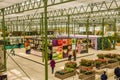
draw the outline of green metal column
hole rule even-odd
[[[115,41],[114,39],[113,49],[115,49],[116,42],[117,34],[117,30],[116,21],[116,17],[114,20],[114,35]]]
[[[73,26],[74,24],[73,29],[73,33],[75,36],[75,21],[73,21]]]
[[[102,50],[104,50],[104,27],[105,23],[104,25],[105,21],[104,23],[104,17],[102,20]]]
[[[44,30],[43,32],[44,28],[44,23],[43,18],[43,14],[42,12],[41,24],[41,33],[42,45],[42,62],[44,62],[45,57],[44,53],[45,55],[44,48],[45,43],[44,40]]]
[[[68,34],[68,30],[67,21],[66,24],[66,36]]]
[[[70,15],[68,15],[68,23],[67,25],[68,29],[67,27],[68,32],[67,30],[68,34],[68,39],[70,36]]]
[[[8,70],[7,69],[6,64],[7,64],[6,57],[6,31],[5,20],[4,9],[1,9],[2,13],[2,30],[4,43],[4,66],[5,70],[4,71]]]
[[[94,30],[93,35],[95,35],[95,29],[96,25],[95,24],[95,20],[93,20],[94,23],[93,24]]]
[[[45,27],[45,80],[48,80],[48,51],[47,53],[48,49],[47,47],[48,45],[48,41],[47,43],[48,37],[47,33],[48,35],[47,30],[48,32],[48,26],[47,22],[48,24],[47,19],[47,4],[48,0],[44,0],[44,15],[45,19],[44,17],[45,21],[44,19],[45,23],[44,21]]]
[[[89,47],[89,45],[88,47],[89,39],[89,33],[88,35],[89,29],[89,17],[87,20],[86,28],[87,40],[87,52]]]
[[[41,35],[42,31],[41,33],[42,29],[41,20],[40,18],[39,24],[40,28],[39,29],[39,35]]]
[[[17,16],[16,27],[16,31],[18,31],[18,18]]]

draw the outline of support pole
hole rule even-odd
[[[114,22],[114,39],[115,37],[114,41],[113,48],[114,50],[116,46],[115,47],[116,44],[117,32],[116,19],[115,17]]]
[[[17,16],[16,26],[16,30],[18,33],[18,18]],[[18,34],[17,35],[18,37]]]
[[[45,57],[45,53],[44,46],[45,48],[44,36],[44,31],[42,30],[45,30],[44,27],[43,14],[42,12],[41,24],[41,30],[42,28],[41,32],[42,42],[42,62],[44,62]]]
[[[68,32],[67,30],[68,34],[68,39],[70,36],[70,15],[68,15],[68,23],[67,27],[69,28],[67,28]]]
[[[73,24],[74,22],[73,31],[74,37],[75,35],[75,24],[76,26],[75,21],[74,19]]]
[[[7,69],[6,64],[7,64],[6,57],[6,31],[5,20],[4,9],[1,9],[2,15],[2,31],[3,35],[4,47],[4,57],[3,55],[4,59],[4,71],[8,70]]]
[[[87,38],[87,53],[88,51],[89,45],[88,47],[89,39],[89,33],[88,35],[89,29],[89,17],[87,20],[86,30]]]
[[[104,21],[104,17],[102,20],[102,50],[104,50],[104,24],[105,26]]]
[[[48,24],[47,19],[47,4],[48,0],[44,0],[44,13],[45,17],[44,15],[45,19],[44,17],[45,21],[44,19],[45,23],[44,21],[45,25],[45,80],[48,80],[48,51],[47,53],[48,49],[47,47],[48,45],[48,41],[47,43],[48,37],[47,33],[48,35],[47,30],[48,32],[48,26],[47,22]]]

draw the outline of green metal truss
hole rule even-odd
[[[5,15],[13,14],[20,13],[27,11],[33,10],[37,9],[44,8],[44,0],[28,0],[22,3],[20,3],[4,8],[5,10]],[[49,0],[48,5],[47,3],[48,8],[50,6],[52,6],[65,3],[73,1],[76,1],[74,0]],[[0,10],[0,14],[2,17],[2,13]]]
[[[120,1],[112,0],[114,1],[108,2],[110,3],[106,2],[103,2],[98,4],[96,3],[89,4],[86,6],[75,7],[67,9],[60,9],[47,12],[48,17],[51,18],[56,17],[69,16],[67,15],[72,16],[79,16],[81,18],[85,18],[92,17],[90,18],[99,17],[110,17],[112,14],[112,18],[113,17],[119,16],[119,12],[120,14],[119,9],[120,9],[119,4]],[[18,20],[24,20],[22,19],[26,20],[35,19],[39,19],[41,18],[43,13],[36,13],[33,17],[33,14],[21,16],[18,17]],[[11,19],[13,21],[17,19],[16,17],[12,17]],[[6,18],[7,21],[9,19],[10,20],[9,18]]]

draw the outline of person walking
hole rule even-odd
[[[74,49],[73,51],[73,56],[75,62],[76,60],[76,53]]]
[[[119,66],[115,68],[114,72],[116,79],[116,80],[120,80],[120,67]]]
[[[54,59],[53,58],[50,62],[50,64],[52,71],[52,75],[54,72],[55,65],[56,63]]]
[[[72,56],[73,52],[72,54],[72,49],[71,45],[69,46],[68,47],[67,53],[68,57],[68,61],[71,61]]]
[[[101,76],[101,80],[107,80],[108,78],[105,70],[104,72]]]

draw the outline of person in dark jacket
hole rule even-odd
[[[120,68],[119,66],[115,68],[114,73],[118,80],[119,80],[120,80]],[[119,78],[119,79],[118,79],[118,78]]]
[[[74,49],[73,51],[73,56],[75,62],[76,60],[76,53]]]
[[[104,72],[101,76],[101,80],[107,80],[108,78],[106,74],[106,71],[104,71]]]
[[[55,64],[56,64],[53,58],[50,62],[50,64],[52,71],[52,75],[54,72]]]

